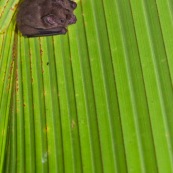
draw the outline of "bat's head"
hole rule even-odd
[[[73,15],[72,11],[66,8],[62,8],[64,7],[60,5],[55,5],[51,10],[44,15],[43,15],[41,19],[43,23],[46,27],[65,27],[71,24],[77,23],[76,22],[76,18],[74,14]],[[73,5],[74,7],[76,6],[74,5]],[[73,4],[75,4],[74,2]]]
[[[17,24],[19,29],[22,33],[24,35],[29,37],[40,36],[54,35],[61,34],[65,34],[67,31],[66,27],[71,24],[77,23],[76,22],[76,18],[74,14],[73,15],[73,11],[76,7],[77,6],[75,2],[68,0],[47,0],[43,2],[42,0],[38,0],[32,1],[24,0],[27,2],[24,2],[19,10],[19,12],[17,18]],[[41,1],[40,3],[38,2]]]

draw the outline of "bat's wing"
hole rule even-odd
[[[45,29],[33,28],[29,26],[24,25],[24,27],[23,25],[20,29],[23,35],[23,36],[30,37],[37,37],[44,36],[59,35],[64,34],[68,31],[67,30],[66,28],[59,28]]]

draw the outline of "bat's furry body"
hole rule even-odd
[[[76,7],[77,6],[75,2],[68,0],[24,0],[19,9],[19,11],[17,17],[17,24],[18,28],[22,33],[25,36],[31,37],[38,36],[54,35],[61,34],[65,34],[67,31],[66,27],[71,24],[72,24],[76,22],[76,18],[74,14],[73,15],[73,11]]]

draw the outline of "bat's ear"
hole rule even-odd
[[[43,22],[49,25],[49,26],[53,26],[53,28],[56,24],[56,26],[61,25],[61,26],[65,24],[66,20],[65,22],[65,19],[61,18],[57,19],[57,18],[58,17],[53,14],[49,14],[49,15],[42,17]]]
[[[68,24],[72,24],[76,23],[77,20],[75,15],[71,15],[68,21]]]
[[[73,8],[74,10],[77,6],[77,4],[75,2],[71,1],[70,2],[72,10]]]
[[[44,22],[45,23],[49,25],[55,25],[56,24],[54,15],[53,14],[49,14],[49,15],[42,17],[42,19]]]

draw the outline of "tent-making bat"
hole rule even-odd
[[[76,22],[76,18],[73,12],[77,5],[76,3],[70,0],[24,0],[24,2],[20,5],[18,14],[17,15],[17,26],[18,28],[24,36],[30,37],[43,36],[56,35],[61,34],[65,34],[67,31],[66,27],[71,24],[75,23]]]

